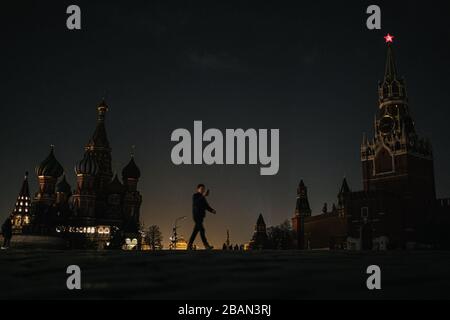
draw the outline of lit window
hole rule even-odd
[[[22,210],[23,209],[19,208],[19,212],[22,212]]]

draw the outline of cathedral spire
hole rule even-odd
[[[95,174],[95,192],[98,194],[102,194],[106,186],[110,183],[113,176],[112,169],[112,160],[110,144],[107,136],[105,124],[105,117],[109,108],[104,98],[97,107],[97,124],[94,133],[88,143],[85,147],[85,151],[91,154],[98,166],[98,169]]]
[[[108,106],[106,103],[106,102],[104,97],[101,102],[97,107],[98,117],[98,122],[104,122],[106,113],[108,110]]]
[[[97,107],[97,123],[96,128],[93,135],[89,141],[88,145],[86,147],[87,150],[102,149],[110,149],[110,145],[107,136],[105,125],[105,120],[106,114],[109,108],[104,99],[103,99]]]
[[[29,175],[28,171],[26,172],[25,173],[24,178],[21,189],[19,196],[21,196],[29,198],[30,196],[29,190],[28,175]]]
[[[16,232],[21,231],[23,226],[29,224],[30,222],[31,198],[30,197],[28,179],[28,172],[26,172],[24,178],[19,194],[16,200],[15,206],[13,212],[11,213],[11,217],[13,221],[13,228]]]

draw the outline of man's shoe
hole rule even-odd
[[[205,250],[213,250],[214,247],[210,245],[205,245]]]

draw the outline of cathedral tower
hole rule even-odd
[[[54,147],[52,146],[49,154],[45,160],[39,164],[36,168],[36,174],[38,177],[39,186],[39,190],[35,196],[34,202],[40,205],[52,206],[56,200],[56,195],[55,188],[57,180],[63,173],[63,168],[59,162],[56,159],[54,155]]]
[[[77,188],[75,193],[72,197],[72,202],[76,216],[82,217],[95,218],[95,204],[96,200],[95,185],[95,178],[99,170],[99,166],[93,153],[87,151],[81,161],[76,164],[75,171],[77,178]]]
[[[31,200],[29,190],[28,176],[28,172],[26,172],[19,194],[16,201],[14,209],[11,215],[13,226],[13,233],[21,233],[23,227],[30,225],[30,218]]]
[[[61,180],[56,186],[56,203],[59,205],[66,205],[68,202],[69,197],[72,195],[71,185],[67,182],[66,175],[64,174]]]
[[[385,69],[383,81],[379,83],[378,89],[379,99],[379,107],[374,122],[374,137],[370,140],[364,135],[361,147],[361,156],[363,175],[363,182],[365,191],[381,190],[394,193],[403,197],[422,200],[429,203],[435,199],[435,190],[432,147],[429,140],[420,137],[416,132],[415,124],[410,113],[408,97],[404,79],[399,77],[392,47],[392,38],[386,39],[388,43]]]
[[[112,161],[110,144],[106,133],[105,120],[106,114],[108,110],[108,106],[104,100],[97,106],[97,124],[93,135],[86,146],[85,151],[91,153],[95,159],[98,165],[98,171],[95,180],[95,188],[99,196],[101,196],[111,181],[113,176],[111,161]]]
[[[142,198],[141,194],[137,190],[137,185],[141,174],[140,170],[136,164],[134,160],[134,154],[132,154],[129,163],[123,168],[122,173],[122,178],[125,188],[125,192],[123,204],[123,210],[125,222],[125,232],[136,233],[139,228],[140,208],[142,202]]]

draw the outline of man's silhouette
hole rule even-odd
[[[209,244],[206,238],[205,231],[203,224],[203,221],[206,215],[206,211],[208,211],[215,214],[217,212],[212,208],[210,207],[206,199],[209,193],[204,184],[198,184],[196,193],[193,196],[193,217],[195,224],[194,229],[188,244],[188,249],[191,250],[196,237],[199,231],[203,243],[206,249],[212,249],[213,247],[209,245]]]

